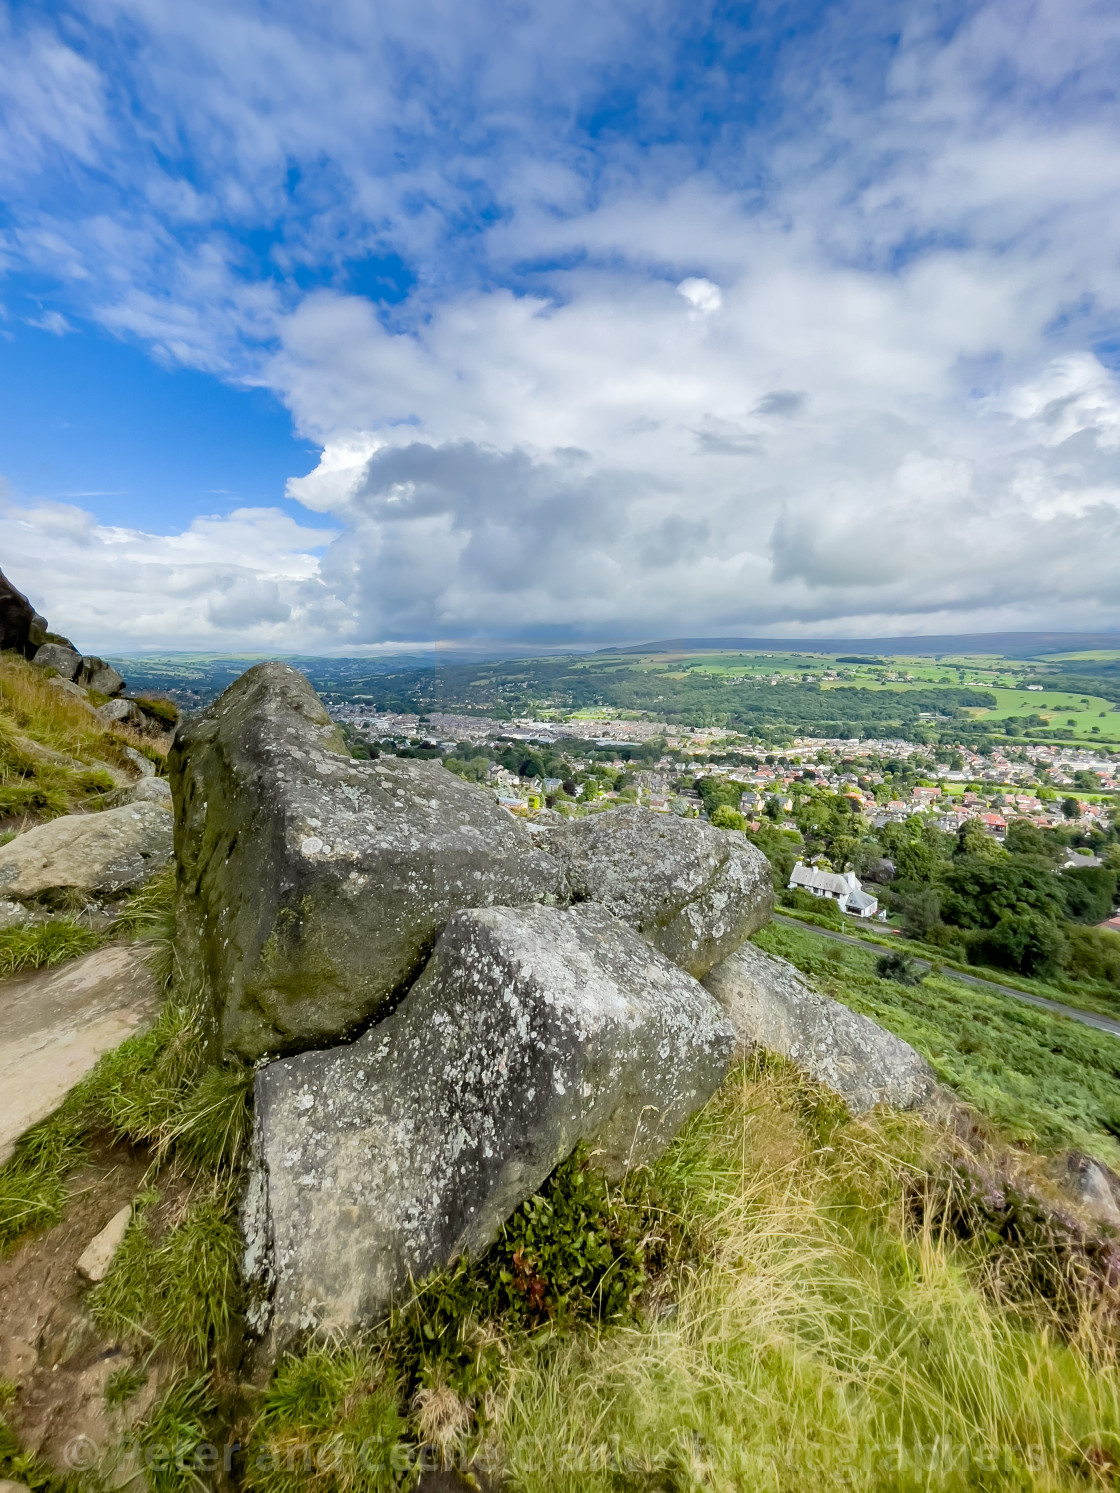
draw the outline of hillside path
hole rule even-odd
[[[971,984],[990,991],[997,991],[1016,999],[1120,1038],[1120,1020],[1081,1010],[1044,997],[977,976],[966,974],[955,969],[943,968],[944,977]],[[787,926],[866,949],[889,946],[873,944],[852,935],[825,929],[815,925],[809,925],[775,912],[772,919]],[[915,957],[915,963],[927,970],[931,967],[929,961]]]

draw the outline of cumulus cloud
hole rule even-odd
[[[1106,627],[1117,622],[1120,496],[1114,223],[1120,189],[1120,132],[1110,105],[1120,21],[1092,0],[979,0],[950,21],[906,0],[852,1],[770,31],[763,15],[750,35],[766,61],[742,76],[723,68],[741,37],[702,6],[527,2],[514,13],[484,4],[263,9],[243,0],[96,0],[64,36],[12,31],[29,67],[10,126],[20,162],[44,162],[54,141],[74,164],[65,188],[15,197],[7,257],[68,287],[69,308],[177,360],[275,390],[323,456],[287,493],[333,526],[301,528],[271,509],[198,522],[170,541],[92,527],[66,551],[79,596],[98,570],[77,557],[128,553],[130,573],[159,574],[138,627],[181,628],[193,641],[246,627],[259,639],[357,641],[468,636],[603,639],[710,630],[948,631],[988,626]],[[359,262],[392,292],[349,290],[347,268]],[[721,69],[703,72],[697,38],[719,35]],[[23,506],[20,534],[47,533],[46,509]],[[118,162],[119,195],[80,166]],[[588,129],[601,108],[619,125]]]
[[[336,537],[337,529],[312,529],[278,509],[239,509],[225,517],[198,517],[183,531],[166,535],[99,524],[91,513],[72,504],[21,502],[9,494],[0,505],[0,540],[5,572],[55,625],[69,633],[82,648],[107,651],[154,647],[163,649],[232,648],[251,650],[298,646],[329,647],[346,623],[345,611],[319,578],[320,551]]]

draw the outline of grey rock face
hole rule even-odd
[[[70,890],[93,896],[113,896],[141,885],[170,861],[173,839],[173,821],[166,808],[155,803],[139,803],[92,814],[62,816],[22,833],[0,849],[0,895],[25,901],[48,898],[52,895]]]
[[[451,912],[463,907],[530,903],[557,895],[562,877],[555,861],[534,847],[525,829],[486,796],[432,761],[353,761],[305,677],[283,664],[261,664],[247,672],[208,709],[180,728],[170,758],[181,891],[182,958],[202,975],[210,994],[216,1037],[222,1050],[250,1059],[328,1045],[383,1014],[420,969]]]
[[[735,1036],[717,1004],[701,986],[595,903],[570,909],[489,907],[452,916],[424,972],[397,1011],[353,1044],[272,1063],[256,1074],[253,1162],[245,1216],[247,1277],[258,1285],[257,1329],[270,1325],[273,1347],[300,1330],[349,1326],[375,1320],[407,1282],[460,1255],[481,1252],[504,1221],[581,1139],[593,1145],[599,1163],[611,1177],[656,1156],[726,1074]]]
[[[913,1048],[866,1017],[813,990],[793,966],[747,943],[710,973],[703,983],[726,1011],[736,1031],[741,1050],[761,1046],[788,1058],[816,1081],[844,1097],[852,1113],[860,1114],[881,1103],[900,1110],[921,1107],[932,1097],[937,1082],[928,1064]]]
[[[33,650],[29,643],[30,633],[37,615],[28,599],[0,571],[0,650],[17,652],[26,657],[30,657]]]
[[[41,667],[54,668],[60,677],[71,682],[77,679],[82,663],[82,657],[76,650],[66,645],[48,642],[42,645],[35,653],[32,662]]]
[[[702,821],[680,819],[635,806],[599,814],[536,836],[536,842],[563,863],[571,897],[599,901],[689,973],[699,978],[768,921],[774,904],[770,863],[743,835],[717,829]]]
[[[82,657],[78,678],[78,682],[88,689],[104,695],[113,696],[120,694],[125,689],[125,682],[122,676],[110,665],[100,658],[95,656]]]
[[[132,725],[142,729],[146,723],[145,717],[139,706],[133,701],[120,698],[114,698],[97,708],[98,715],[104,720],[110,723],[120,723]]]

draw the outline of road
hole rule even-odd
[[[986,990],[999,992],[1024,1002],[1120,1038],[1120,1020],[1077,1009],[1047,998],[977,976],[966,974],[950,967],[943,970],[945,977],[972,984]],[[804,923],[775,912],[772,919],[787,926],[866,949],[884,946],[847,934]],[[930,968],[928,961],[915,958],[915,963],[926,969]]]

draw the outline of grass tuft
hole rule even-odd
[[[244,1487],[254,1493],[385,1493],[400,1486],[411,1461],[400,1445],[406,1429],[395,1383],[386,1370],[384,1356],[363,1345],[316,1346],[303,1356],[286,1356],[280,1361],[251,1429],[245,1460]]]
[[[44,922],[0,930],[0,975],[54,966],[92,951],[102,943],[103,937],[88,926],[69,919],[55,919]]]
[[[152,1220],[160,1195],[151,1191],[138,1199],[136,1214],[104,1280],[87,1297],[91,1315],[106,1334],[142,1347],[166,1347],[182,1361],[201,1366],[214,1354],[221,1356],[227,1347],[239,1297],[240,1237],[229,1194],[219,1190],[188,1206],[185,1216],[159,1236]]]

